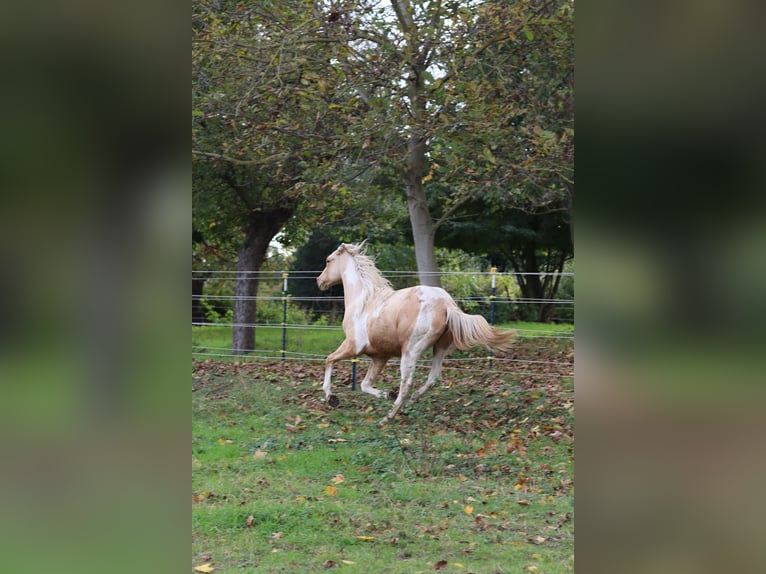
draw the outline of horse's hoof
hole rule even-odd
[[[393,401],[397,399],[398,395],[398,391],[391,390],[393,391],[389,391],[386,396],[387,399]]]
[[[338,407],[340,402],[337,396],[333,394],[331,394],[326,398],[327,402],[330,407]]]

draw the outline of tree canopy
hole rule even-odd
[[[422,282],[438,281],[435,244],[456,237],[457,227],[441,234],[438,230],[451,221],[501,229],[514,210],[539,218],[550,216],[569,229],[573,190],[573,2],[565,0],[459,2],[455,0],[294,0],[254,3],[229,0],[194,0],[192,26],[192,139],[196,230],[207,237],[240,237],[239,270],[258,269],[258,254],[244,248],[258,237],[259,250],[281,231],[299,246],[319,224],[345,224],[351,235],[401,233],[403,221],[409,229]],[[475,240],[489,250],[497,234],[481,233]]]

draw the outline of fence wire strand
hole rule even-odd
[[[502,365],[503,374],[531,377],[569,378],[573,376],[574,363],[570,362],[488,356],[478,357],[457,357],[445,359],[443,369],[454,371],[477,371],[476,363],[484,364],[487,370],[492,370],[493,362]],[[286,361],[325,362],[326,355],[315,354],[283,349],[256,349],[245,354],[236,354],[232,348],[192,344],[192,356],[197,359],[234,359],[244,361]],[[263,281],[274,281],[287,286],[287,281],[315,281],[320,272],[311,270],[289,271],[256,271],[194,270],[192,277],[193,281],[205,281],[232,282],[243,276]],[[285,287],[281,292],[267,295],[239,296],[227,294],[192,294],[192,301],[196,304],[220,302],[224,304],[238,300],[270,302],[281,302],[285,305],[296,303],[331,303],[335,305],[344,301],[343,296],[292,296]],[[239,327],[269,329],[279,329],[286,333],[291,330],[301,331],[314,330],[343,332],[342,326],[329,324],[290,323],[286,320],[278,323],[272,322],[235,323],[231,321],[192,321],[192,327]],[[573,307],[574,299],[551,299],[520,297],[499,297],[494,295],[494,281],[492,295],[453,297],[458,304],[523,305],[553,304],[561,308]],[[574,272],[469,272],[454,271],[437,273],[443,276],[476,276],[490,278],[535,276],[543,278],[550,277],[574,277]],[[528,329],[522,327],[514,329],[519,339],[574,340],[574,331],[564,332],[558,330]],[[416,272],[380,271],[388,279],[419,278],[422,274]],[[506,370],[513,367],[533,369],[537,366],[565,372],[537,372],[526,370]],[[421,369],[430,368],[431,359],[421,359],[416,366]],[[342,306],[332,312],[334,316],[343,317]],[[361,356],[357,361],[368,364],[369,359]],[[323,309],[314,309],[316,313],[331,313]],[[399,360],[393,359],[390,364],[398,364]]]

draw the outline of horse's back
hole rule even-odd
[[[446,325],[446,308],[454,302],[447,292],[440,288],[427,286],[416,286],[398,290],[372,305],[367,311],[368,356],[400,356],[403,350],[410,342],[414,333],[417,337],[430,335],[437,340]]]

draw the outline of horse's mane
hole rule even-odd
[[[366,254],[365,247],[365,242],[357,244],[346,244],[346,249],[352,256],[357,266],[364,288],[364,299],[366,303],[370,298],[388,294],[394,290],[389,280],[384,277],[376,267],[374,258]]]

